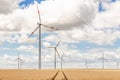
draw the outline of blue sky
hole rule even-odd
[[[83,3],[83,5],[76,2],[73,2],[72,0],[68,3],[65,2],[64,5],[65,8],[63,10],[63,6],[59,5],[58,2],[54,3],[54,1],[36,0],[35,1],[37,1],[40,6],[41,4],[40,10],[41,8],[41,16],[45,18],[45,19],[42,20],[45,21],[46,19],[46,23],[51,26],[56,26],[62,30],[58,31],[48,31],[47,33],[47,30],[43,28],[42,39],[42,61],[48,63],[48,62],[52,63],[54,50],[52,49],[47,48],[47,47],[56,45],[56,43],[60,40],[62,41],[58,47],[60,53],[61,55],[61,51],[65,52],[67,57],[68,56],[72,56],[74,57],[70,59],[69,57],[64,58],[70,62],[73,58],[73,62],[77,58],[75,57],[79,57],[83,56],[88,58],[87,59],[95,58],[99,57],[98,54],[101,49],[107,53],[108,54],[105,55],[109,55],[110,52],[110,56],[108,56],[109,59],[109,57],[114,55],[116,58],[116,53],[112,54],[110,51],[113,50],[117,52],[119,52],[120,50],[120,46],[119,48],[120,42],[120,36],[119,38],[120,31],[119,30],[114,30],[119,24],[119,18],[118,21],[114,22],[115,21],[110,21],[111,17],[109,18],[109,15],[112,15],[116,17],[113,13],[116,11],[117,14],[117,12],[116,7],[113,5],[119,5],[120,1],[115,0],[111,0],[109,3],[103,2],[99,2],[98,6],[93,6],[94,2],[90,2],[93,4],[85,4],[84,5],[84,1],[81,0],[81,3]],[[0,66],[0,68],[5,68],[3,67],[7,65],[10,65],[6,59],[10,58],[12,64],[17,64],[11,60],[17,57],[17,53],[20,52],[21,56],[25,59],[26,63],[25,68],[31,68],[35,67],[36,69],[36,66],[28,67],[32,64],[37,66],[38,50],[38,35],[36,30],[36,32],[30,39],[26,39],[31,32],[35,28],[36,24],[32,22],[35,22],[37,23],[35,19],[37,19],[36,14],[37,16],[37,11],[33,11],[36,10],[32,8],[34,8],[34,0],[25,0],[22,2],[18,3],[19,7],[23,6],[25,7],[19,9],[21,14],[17,14],[16,6],[13,10],[13,12],[9,12],[9,17],[8,14],[7,16],[5,11],[1,12],[0,13],[0,17],[3,13],[5,15],[5,19],[7,17],[13,18],[8,21],[1,23],[0,24],[0,28],[2,31],[3,27],[1,27],[2,24],[6,23],[5,25],[10,24],[5,28],[12,29],[16,29],[19,25],[16,24],[24,24],[21,26],[21,31],[17,33],[11,34],[4,33],[3,38],[3,41],[1,41],[0,50],[0,59],[4,60],[6,61],[4,65],[4,66]],[[82,26],[91,23],[92,19],[94,24],[96,25],[92,24],[97,28],[100,29],[101,31],[86,29],[89,31],[79,29]],[[101,30],[103,29],[112,29],[115,31],[113,31],[110,33],[106,31],[106,32]],[[47,66],[44,62],[43,64],[46,68],[53,67],[53,65],[51,65]],[[57,22],[58,17],[62,17],[59,19],[64,21],[60,23],[60,21]],[[11,28],[8,27],[12,25],[13,27],[15,24],[15,27]],[[90,52],[88,51],[93,51],[92,56]],[[5,37],[4,38],[5,34],[10,36]],[[70,63],[69,64],[64,67],[69,67]],[[18,21],[21,20],[21,22],[14,22],[18,20]],[[112,7],[114,7],[115,10],[112,10]],[[20,32],[24,31],[25,29],[25,32],[21,33]],[[64,2],[64,0],[59,1],[62,2]],[[112,6],[110,8],[110,10],[108,6]],[[109,13],[108,18],[107,15],[105,15]],[[79,27],[76,27],[76,23]],[[32,56],[33,60],[32,62],[31,58]],[[76,64],[75,66],[81,66]],[[15,19],[17,18],[15,17],[19,18],[21,19]],[[48,19],[46,17],[50,18],[50,20]],[[69,18],[67,19],[63,20],[65,19],[63,18]],[[59,58],[58,60],[58,65],[59,63]],[[91,7],[89,9],[88,5],[89,6]],[[70,9],[70,8],[74,8],[75,9]],[[98,11],[99,12],[94,12],[94,11]],[[42,5],[41,1],[43,1]],[[56,6],[55,8],[52,6]],[[111,23],[110,25],[107,23]],[[90,25],[90,27],[94,27]],[[78,7],[77,9],[76,4]],[[27,7],[28,9],[24,8]],[[9,67],[13,67],[14,69],[14,66]],[[47,23],[47,19],[48,21],[48,23]],[[31,23],[31,25],[28,24]],[[83,23],[83,25],[80,24]],[[62,9],[60,10],[57,9]],[[72,28],[70,29],[67,28]]]
[[[36,1],[40,3],[40,2],[44,0],[25,0],[19,3],[20,6],[26,5],[24,6],[29,6],[29,5],[34,3],[34,1]]]
[[[115,41],[114,44],[115,45],[108,45],[110,44],[106,45],[98,45],[94,43],[90,43],[89,41],[82,41],[78,44],[74,44],[79,47],[78,48],[78,49],[83,50],[87,50],[88,48],[86,47],[95,48],[109,48],[107,49],[115,48],[119,47],[119,42],[120,44],[119,40],[119,39]],[[24,6],[22,5],[26,6],[30,6],[29,5],[34,3],[34,1],[34,0],[23,0],[25,1],[20,2],[19,5],[20,6]],[[99,12],[103,12],[106,10],[103,8],[102,1],[101,3],[100,1],[99,5],[98,9],[99,7]],[[15,48],[15,47],[19,46],[19,44],[15,44],[11,47]],[[2,46],[5,46],[10,43],[4,42],[6,43]],[[40,2],[39,3],[44,0],[36,0],[35,1]],[[111,0],[111,2],[115,2],[117,0]],[[44,36],[48,34],[42,34],[43,37],[46,37]],[[26,44],[25,44],[24,45],[28,45]],[[35,45],[37,46],[36,43]],[[36,35],[35,37],[37,37]],[[22,45],[24,44],[20,44]],[[33,36],[34,36],[34,35],[33,34]]]
[[[117,40],[114,42],[113,41],[113,45],[108,45],[110,44],[106,45],[108,44],[104,45],[98,45],[94,43],[92,43],[88,41],[82,41],[78,44],[74,44],[76,45],[78,49],[83,50],[83,51],[88,49],[91,48],[104,48],[111,49],[118,48],[120,43],[120,40],[119,39]],[[33,0],[26,0],[20,3],[20,7],[21,5],[25,5],[28,6],[28,5],[33,3]],[[99,12],[103,12],[106,10],[103,8],[102,1],[101,3],[100,1],[99,5],[98,9],[99,7]],[[111,0],[111,3],[116,2],[116,0]],[[42,0],[35,0],[40,3]],[[41,35],[44,37],[45,35],[46,34]],[[88,47],[90,48],[87,48]]]

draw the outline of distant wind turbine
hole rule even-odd
[[[102,62],[102,67],[104,70],[104,62],[107,61],[107,60],[104,55],[104,53],[103,51],[102,57],[97,60],[101,60]]]
[[[18,69],[22,68],[22,64],[24,61],[24,60],[20,58],[20,53],[18,53],[18,56],[15,61],[19,62],[18,63]]]
[[[120,59],[118,58],[114,60],[116,63],[116,68],[119,69],[120,61]],[[117,55],[117,57],[118,57],[118,56]]]
[[[47,48],[53,48],[55,52],[54,55],[54,67],[56,70],[56,55],[58,55],[60,57],[59,53],[57,49],[57,48],[60,43],[60,40],[55,46],[51,46]]]
[[[84,59],[86,67],[87,70],[88,67],[88,63],[87,59]]]
[[[61,53],[63,53],[60,57],[61,63],[61,70],[63,68],[63,64],[64,58],[63,60],[64,55],[64,52]]]
[[[37,4],[38,18],[39,16],[39,22],[37,23],[38,25],[29,36],[28,38],[29,38],[37,31],[35,30],[39,30],[39,51],[38,49],[39,53],[38,59],[39,57],[38,65],[38,69],[41,69],[41,26],[43,26],[47,28],[49,28],[55,30],[60,30],[53,27],[51,27],[41,23],[41,17],[40,12]]]
[[[116,68],[119,69],[120,61],[117,59],[114,60],[116,64]]]
[[[81,58],[84,60],[85,64],[85,67],[87,70],[88,66],[88,60],[85,58]]]
[[[116,64],[118,70],[119,68],[120,61],[118,61],[117,59]]]

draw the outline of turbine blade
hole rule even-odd
[[[64,56],[64,52],[61,53],[63,53],[61,57],[63,57]]]
[[[105,61],[109,61],[108,60],[104,58]]]
[[[34,31],[27,37],[30,38],[32,36],[39,27],[39,26],[34,29]]]
[[[62,51],[63,54],[61,56],[63,62],[65,62],[65,61],[63,57],[64,57],[65,53]]]
[[[54,48],[56,47],[48,46],[50,47],[46,47],[49,48]]]
[[[17,58],[13,61],[18,61],[18,58]]]
[[[60,30],[54,27],[52,27],[42,24],[40,25],[44,25],[42,26],[55,30]]]
[[[56,45],[57,48],[58,46],[59,45],[61,41],[59,41]]]
[[[55,47],[55,51],[56,51],[59,58],[61,58],[59,53],[57,49]]]
[[[65,61],[65,60],[62,56],[61,59],[64,63]]]
[[[21,57],[20,60],[20,61],[24,61]]]
[[[40,11],[38,7],[38,3],[37,5],[37,9],[39,18],[39,22],[41,25],[41,20]]]

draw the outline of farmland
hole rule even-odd
[[[113,70],[109,69],[65,69],[61,70],[57,69],[56,70],[52,69],[44,69],[40,70],[34,69],[18,69],[20,70],[16,69],[1,69],[0,72],[0,80],[120,80],[120,70],[114,69]]]

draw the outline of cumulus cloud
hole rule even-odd
[[[72,1],[74,0],[69,0],[69,2],[68,4],[68,0],[45,0],[47,1],[42,1],[41,4],[38,5],[40,10],[42,23],[51,26],[53,26],[62,30],[64,31],[57,32],[56,31],[57,35],[51,35],[45,38],[45,39],[50,40],[50,39],[53,40],[58,41],[58,39],[71,42],[78,42],[81,40],[87,40],[91,42],[94,42],[98,44],[104,44],[104,43],[108,44],[112,44],[115,40],[119,38],[118,36],[114,37],[115,35],[113,34],[117,34],[120,32],[114,33],[112,34],[113,36],[113,38],[112,38],[107,35],[111,35],[111,32],[110,34],[104,32],[91,30],[87,32],[83,30],[79,29],[80,28],[84,28],[82,27],[87,26],[91,28],[100,28],[118,26],[119,24],[120,19],[119,16],[119,5],[120,1],[117,1],[113,3],[107,3],[111,0],[107,1],[101,1],[104,2],[105,6],[102,6],[107,10],[101,13],[97,12],[98,6],[98,2],[96,2],[100,0],[78,0]],[[9,31],[14,32],[12,33],[17,32],[27,34],[32,32],[37,26],[38,17],[37,13],[36,4],[31,4],[31,5],[23,9],[15,9],[10,13],[6,15],[7,14],[1,14],[0,21],[0,31],[8,32]],[[106,41],[108,40],[104,38],[107,36],[108,39],[111,38],[110,41]],[[42,27],[42,30],[46,30],[46,28]],[[94,38],[98,35],[100,35],[100,37]],[[17,42],[21,42],[20,40]],[[91,23],[92,25],[92,26],[90,25]],[[69,30],[72,29],[74,30]],[[117,20],[114,20],[115,19]],[[66,31],[67,30],[69,31]]]
[[[52,45],[48,42],[43,42],[43,45],[46,47],[48,47]]]
[[[100,49],[96,48],[88,50],[84,52],[81,51],[77,49],[70,48],[70,45],[61,43],[61,45],[59,45],[58,50],[61,56],[63,51],[65,53],[64,58],[64,63],[62,64],[65,64],[64,67],[69,68],[67,67],[72,68],[69,65],[70,63],[76,65],[74,66],[79,68],[82,67],[80,66],[83,65],[83,67],[85,67],[84,62],[85,64],[84,59],[87,59],[88,61],[88,66],[90,67],[92,65],[93,65],[92,67],[95,68],[99,66],[100,68],[101,61],[97,60],[100,58],[101,58],[103,53],[105,54],[105,58],[108,59],[108,62],[105,62],[105,63],[108,69],[109,67],[110,69],[110,66],[114,67],[117,65],[111,66],[113,65],[112,63],[116,63],[116,60],[118,60],[119,62],[120,58],[120,54],[116,52],[119,52],[120,50],[119,48],[111,50],[112,49],[106,49],[102,48]],[[51,64],[53,67],[52,63],[53,65],[54,57],[54,50],[50,49],[42,49],[42,66],[46,67],[50,67],[51,66],[46,63],[50,62],[48,63]],[[27,66],[30,65],[37,65],[38,57],[39,56],[34,55],[30,56],[30,55],[21,54],[21,58],[24,59],[25,63],[23,67],[24,68],[33,68],[36,66]],[[4,65],[8,64],[7,65],[13,64],[11,65],[14,69],[16,63],[17,66],[17,63],[13,61],[17,58],[17,55],[15,56],[8,54],[6,54],[0,57],[0,61],[1,59],[0,63]],[[57,60],[58,66],[60,62],[60,60],[58,57]],[[77,66],[78,63],[82,65],[80,65]],[[19,49],[22,50],[23,52],[23,49]],[[24,49],[26,49],[25,46]],[[110,64],[108,64],[107,63],[111,63]],[[6,68],[5,66],[4,68]],[[46,65],[43,65],[44,64]]]
[[[16,49],[16,50],[28,52],[36,53],[36,52],[38,49],[32,45],[28,46],[21,46],[17,48]]]
[[[14,9],[18,8],[18,3],[22,1],[23,0],[0,0],[0,14],[8,13],[13,11]]]
[[[54,41],[61,40],[65,42],[80,42],[82,40],[87,40],[87,41],[101,45],[108,44],[113,45],[113,44],[116,40],[120,38],[119,35],[120,31],[116,29],[119,29],[120,22],[118,21],[120,21],[119,14],[119,5],[120,1],[117,1],[113,3],[109,3],[111,2],[111,0],[107,1],[109,0],[107,0],[101,1],[103,5],[102,7],[105,8],[105,11],[100,13],[101,12],[98,12],[94,14],[95,18],[92,23],[92,25],[90,25],[83,30],[79,29],[80,26],[76,28],[75,24],[73,30],[63,31],[55,32],[58,34],[56,35],[57,34],[52,34],[46,37],[45,36],[45,40],[49,41],[53,41],[54,39]],[[70,22],[73,24],[75,23]],[[68,21],[70,20],[65,20]],[[68,28],[67,26],[66,28]],[[95,6],[94,7],[95,9]]]
[[[69,0],[69,4],[68,5],[68,0],[54,0],[56,1],[50,0],[45,0],[47,1],[42,1],[39,5],[41,16],[42,23],[51,26],[53,26],[62,30],[68,30],[75,28],[82,28],[83,26],[91,24],[92,20],[96,17],[95,16],[97,9],[97,2],[93,0],[78,0],[72,1],[74,0]],[[23,9],[15,9],[10,13],[6,15],[7,14],[1,14],[0,21],[0,31],[9,32],[7,31],[22,33],[31,33],[37,26],[38,17],[37,13],[36,4],[31,4],[30,6]],[[81,31],[75,30],[70,34],[72,34],[73,32],[72,39],[76,38],[75,39],[80,37],[79,34],[75,34],[76,32],[75,31],[79,32]],[[84,32],[79,33],[82,34],[83,34],[80,39],[83,37],[84,33]],[[46,28],[42,27],[43,30],[46,30],[44,29]],[[65,38],[67,39],[68,38],[71,36],[69,36]],[[67,32],[71,33],[69,31]],[[21,42],[20,39],[19,42]]]
[[[52,26],[59,27],[57,28],[64,29],[71,29],[73,27],[83,27],[83,26],[91,23],[95,16],[96,10],[96,4],[94,0],[78,0],[72,1],[74,0],[69,0],[69,4],[68,5],[68,0],[54,0],[56,1],[49,0],[45,0],[47,1],[42,1],[40,5],[39,3],[39,6],[41,14],[42,23]],[[37,19],[38,15],[37,17],[36,5],[35,4],[31,4],[29,7],[22,9],[16,9],[11,13],[10,13],[7,15],[0,15],[1,16],[0,21],[1,19],[0,26],[0,30],[3,31],[24,31],[28,29],[28,30],[33,29],[36,27]],[[36,13],[34,12],[35,10],[36,12]]]
[[[120,35],[120,26],[119,28],[120,23],[119,10],[120,12],[119,8],[120,2],[119,0],[117,0],[114,2],[113,2],[110,0],[98,0],[103,4],[102,7],[106,10],[102,12],[96,12],[92,11],[96,14],[94,14],[95,19],[93,17],[93,23],[91,19],[91,25],[86,25],[88,26],[84,29],[82,30],[78,28],[82,25],[78,25],[80,26],[76,28],[75,24],[73,30],[63,31],[56,32],[57,34],[58,35],[54,34],[50,35],[46,37],[45,36],[45,40],[51,41],[55,40],[53,41],[61,40],[65,42],[80,42],[81,40],[85,40],[90,42],[95,43],[99,45],[110,44],[108,45],[113,45],[116,40],[120,38],[119,33]],[[98,9],[99,5],[97,8],[94,6],[95,9],[93,10]],[[81,17],[83,20],[84,15],[83,17]],[[73,24],[75,23],[70,22]],[[70,20],[65,20],[68,21]],[[68,28],[67,26],[66,28]],[[82,6],[83,8],[83,5]]]
[[[56,41],[60,40],[67,43],[79,43],[81,41],[87,41],[91,43],[94,43],[100,45],[106,45],[104,44],[110,45],[114,45],[114,42],[118,39],[120,39],[120,35],[119,37],[120,33],[120,31],[112,31],[114,32],[108,31],[108,33],[106,29],[106,31],[98,30],[88,28],[84,30],[79,29],[75,29],[70,31],[60,31],[55,33],[57,34],[52,34],[48,36],[47,36],[43,39],[46,41]]]
[[[37,38],[36,37],[30,38],[28,40],[28,36],[24,34],[20,34],[22,35],[16,35],[12,38],[10,39],[12,39],[18,43],[36,43],[37,42]]]
[[[35,37],[27,38],[29,37],[25,34],[21,34],[15,33],[17,34],[13,33],[15,34],[8,33],[4,34],[5,33],[0,33],[1,37],[0,42],[2,46],[2,43],[7,42],[11,44],[14,43],[19,43],[17,44],[21,43],[25,44],[23,43],[33,44],[37,42],[37,40],[38,42],[37,37]]]
[[[105,27],[118,27],[120,24],[120,14],[119,16],[120,11],[119,8],[120,8],[119,4],[120,6],[120,1],[115,1],[117,2],[107,4],[106,2],[103,6],[105,9],[105,11],[101,13],[99,13],[97,14],[95,19],[93,23],[95,27],[101,28],[102,26],[102,28]]]
[[[48,1],[43,1],[40,6],[41,13],[42,17],[42,22],[51,25],[58,27],[61,29],[67,29],[67,30],[72,28],[75,27],[83,27],[83,26],[91,23],[95,16],[97,5],[97,3],[93,0],[78,0],[72,1],[74,0],[69,0],[69,2],[68,4],[68,0],[56,0],[54,1],[50,0],[46,0]]]
[[[30,9],[26,8],[24,10],[20,9],[15,9],[13,12],[6,15],[7,14],[0,14],[0,22],[1,20],[0,25],[0,31],[8,31],[6,32],[10,31],[14,33],[15,32],[24,33],[31,32],[28,30],[31,30],[35,28],[36,27],[35,24],[37,24],[33,21],[37,20],[32,16],[34,16],[33,7],[30,7]],[[34,28],[31,28],[32,27]]]
[[[6,41],[10,40],[10,37],[12,34],[8,32],[0,32],[1,40],[0,38],[0,43],[1,45]]]

